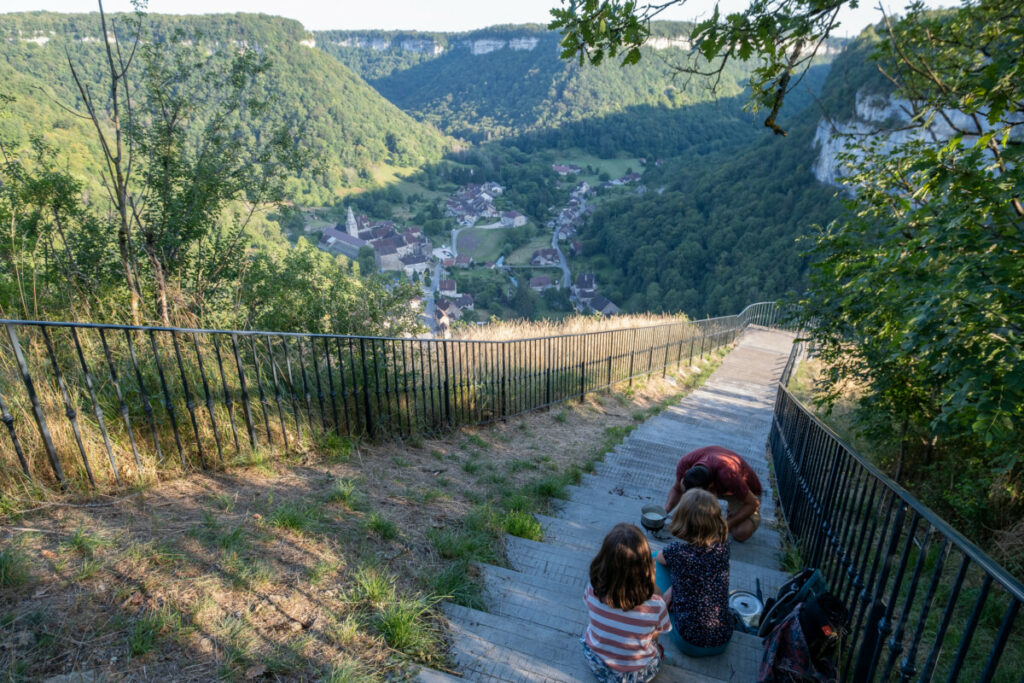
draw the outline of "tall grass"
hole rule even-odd
[[[466,327],[457,330],[454,337],[460,340],[485,341],[512,341],[533,338],[579,334],[648,327],[689,321],[685,315],[629,314],[606,318],[592,315],[578,315],[567,317],[559,321],[542,320],[532,321],[523,319],[507,321],[499,324]]]
[[[199,333],[153,329],[50,327],[11,324],[0,332],[0,390],[21,455],[10,435],[0,435],[0,492],[22,491],[29,482],[86,493],[140,485],[193,470],[219,468],[230,462],[267,462],[315,447],[331,458],[348,459],[354,438],[415,435],[445,431],[460,425],[485,423],[576,398],[606,386],[682,363],[733,341],[739,317],[690,323],[681,317],[647,316],[577,317],[558,323],[520,322],[470,329],[456,341]],[[46,443],[36,416],[41,416],[53,450]],[[32,401],[23,375],[27,371],[36,400]],[[14,332],[24,365],[20,364],[10,332]]]

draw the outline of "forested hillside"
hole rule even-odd
[[[106,16],[106,39],[99,15],[33,14],[0,15],[0,220],[8,237],[0,246],[0,315],[17,318],[176,324],[194,326],[396,334],[416,328],[408,303],[414,289],[361,274],[353,261],[322,252],[303,240],[291,247],[271,212],[293,204],[330,203],[350,188],[377,184],[373,175],[388,166],[414,167],[440,158],[450,140],[428,125],[418,123],[389,103],[341,64],[316,49],[298,22],[256,15],[189,17]]]
[[[608,117],[577,122],[556,130],[536,132],[514,141],[524,149],[576,146],[602,156],[629,149],[638,156],[666,159],[660,167],[649,164],[642,180],[647,193],[612,196],[597,201],[594,213],[581,230],[584,257],[573,261],[574,272],[595,271],[603,293],[629,311],[660,310],[714,315],[734,312],[753,300],[776,298],[803,288],[807,265],[796,241],[816,224],[826,224],[842,210],[834,188],[818,183],[810,169],[817,153],[813,142],[823,99],[841,106],[835,87],[850,88],[849,78],[860,73],[841,61],[822,92],[829,66],[813,67],[791,97],[787,138],[771,135],[755,117],[742,111],[745,95],[678,109],[639,107]]]
[[[629,69],[621,69],[616,59],[596,67],[559,59],[558,34],[536,26],[499,27],[463,34],[416,34],[373,32],[317,32],[318,45],[363,75],[382,94],[404,110],[460,138],[478,141],[555,128],[569,122],[606,116],[640,106],[678,108],[712,100],[711,79],[685,76],[672,68],[686,59],[681,48],[643,49],[647,57]],[[723,72],[717,94],[725,98],[739,94],[749,73],[748,65],[734,62]],[[689,24],[660,22],[657,29],[663,36],[685,37]]]
[[[310,150],[315,161],[290,182],[288,195],[300,204],[319,205],[332,202],[344,188],[371,186],[375,169],[387,166],[416,167],[439,159],[450,142],[433,127],[417,122],[388,102],[343,65],[314,47],[312,36],[296,21],[262,15],[239,14],[198,16],[146,16],[144,26],[150,40],[204,44],[213,49],[227,45],[251,46],[272,62],[256,96],[269,103],[260,120],[249,127],[253,137],[279,123],[286,123]],[[59,151],[70,169],[95,177],[99,155],[89,124],[63,109],[77,100],[64,50],[81,69],[87,84],[98,89],[105,60],[97,15],[73,15],[49,13],[0,14],[0,80],[5,94],[16,98],[6,119],[0,121],[0,136],[23,140],[40,134]],[[127,38],[128,28],[121,17],[113,15],[111,27]]]

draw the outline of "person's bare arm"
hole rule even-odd
[[[665,508],[666,513],[670,513],[678,503],[683,493],[680,481],[677,479],[674,485],[670,490],[666,503]]]

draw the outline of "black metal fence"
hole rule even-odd
[[[1024,587],[983,552],[853,450],[780,385],[769,441],[782,507],[806,565],[821,568],[835,594],[846,604],[852,616],[851,634],[842,651],[841,680],[857,681],[964,680],[1019,682],[1024,679],[1024,625],[1019,617]]]
[[[17,471],[34,480],[61,485],[116,483],[167,467],[208,468],[236,455],[268,447],[288,450],[308,436],[335,435],[386,436],[439,432],[459,425],[487,423],[583,396],[590,392],[702,356],[730,342],[749,324],[776,325],[780,310],[771,302],[751,305],[738,315],[636,328],[510,341],[477,341],[368,337],[0,320],[5,332],[0,339],[0,415],[10,437],[0,443],[0,475]]]

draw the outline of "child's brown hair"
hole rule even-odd
[[[686,491],[683,495],[673,517],[669,529],[673,535],[693,545],[708,547],[716,543],[723,543],[727,540],[728,530],[717,498],[707,490],[695,488]]]
[[[607,534],[600,550],[591,563],[589,577],[595,596],[605,604],[624,611],[630,611],[652,597],[655,591],[655,571],[651,550],[642,532],[633,524],[619,523]]]

